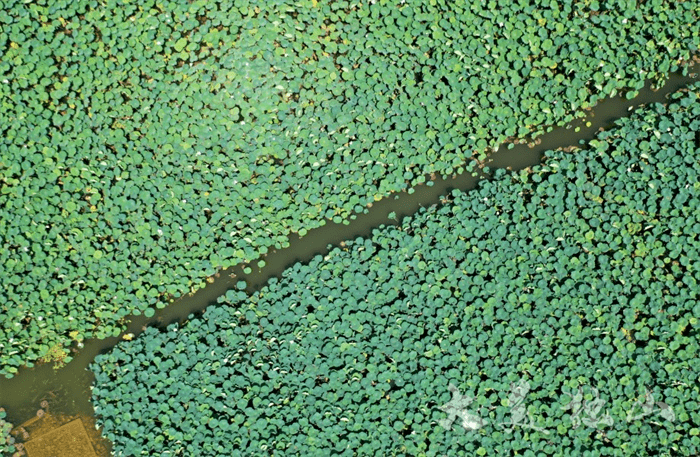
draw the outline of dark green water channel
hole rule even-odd
[[[421,207],[440,204],[440,198],[456,188],[466,190],[474,188],[480,180],[487,176],[481,173],[477,178],[465,173],[459,176],[437,177],[432,186],[422,185],[414,188],[414,193],[403,192],[374,203],[366,214],[360,214],[348,226],[327,221],[325,226],[310,231],[301,239],[295,234],[290,235],[290,246],[282,250],[269,252],[264,258],[266,265],[262,270],[253,264],[251,274],[243,274],[243,265],[220,272],[212,283],[194,294],[180,298],[151,318],[132,316],[126,332],[138,335],[146,325],[164,327],[171,323],[185,321],[190,314],[199,314],[208,306],[216,304],[217,298],[234,288],[238,281],[245,280],[248,285],[247,292],[252,293],[263,287],[271,277],[278,277],[287,267],[297,262],[307,262],[319,254],[325,255],[331,246],[339,246],[343,241],[359,237],[369,237],[374,229],[381,225],[397,224],[402,217],[412,215]],[[74,360],[63,368],[55,370],[51,364],[21,369],[13,379],[0,378],[0,405],[8,411],[8,420],[15,424],[19,424],[35,416],[41,400],[51,399],[51,411],[71,415],[95,415],[90,400],[90,387],[93,381],[92,373],[86,370],[97,354],[108,351],[122,339],[117,337],[100,340],[88,340],[74,356]],[[583,144],[594,138],[598,130],[610,127],[615,120],[627,116],[630,110],[646,104],[666,101],[667,95],[697,80],[698,63],[689,68],[688,76],[672,74],[664,86],[655,91],[651,90],[649,82],[632,101],[617,97],[599,102],[585,118],[565,127],[557,128],[537,139],[536,144],[522,144],[509,149],[504,145],[490,155],[485,164],[492,168],[523,169],[539,163],[544,151]],[[395,212],[395,219],[388,219],[391,212]]]

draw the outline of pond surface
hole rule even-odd
[[[219,273],[207,287],[177,300],[165,309],[157,311],[153,318],[132,317],[126,333],[137,335],[148,325],[164,327],[171,323],[185,321],[190,314],[199,314],[208,306],[216,304],[218,297],[233,289],[238,281],[245,280],[248,285],[247,292],[252,293],[262,288],[271,277],[278,277],[288,267],[297,262],[307,262],[319,254],[326,254],[331,246],[339,246],[344,240],[370,236],[373,230],[381,225],[397,224],[402,217],[414,214],[420,207],[440,204],[440,197],[448,194],[454,189],[468,190],[474,188],[479,180],[487,177],[483,172],[475,178],[468,173],[450,177],[435,177],[432,186],[422,185],[414,188],[414,193],[403,192],[383,199],[373,204],[366,214],[360,214],[348,226],[327,221],[325,226],[310,231],[301,240],[296,234],[290,235],[290,246],[282,250],[269,252],[264,258],[266,265],[262,270],[253,264],[251,274],[243,274],[243,265]],[[97,354],[108,351],[122,339],[114,337],[101,340],[88,340],[66,367],[56,370],[49,364],[23,369],[11,380],[0,377],[0,403],[7,411],[9,421],[17,425],[35,417],[42,401],[50,401],[51,410],[69,416],[93,417],[94,413],[90,400],[90,387],[94,378],[87,368]],[[665,101],[667,95],[697,80],[699,75],[691,73],[700,67],[697,62],[689,70],[689,75],[672,74],[662,88],[652,92],[649,82],[632,101],[617,97],[599,102],[589,113],[587,117],[568,126],[554,129],[529,145],[521,144],[509,149],[504,145],[490,155],[485,164],[491,168],[523,169],[539,163],[544,151],[583,144],[594,138],[598,130],[610,127],[616,119],[627,116],[629,111],[645,104]],[[101,448],[100,455],[109,455],[109,443],[105,442]],[[395,219],[388,219],[391,212],[395,212]]]

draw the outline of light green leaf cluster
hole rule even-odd
[[[700,44],[696,2],[643,2],[465,1],[356,2],[323,0],[219,1],[36,0],[4,2],[0,26],[0,99],[3,105],[0,120],[0,263],[3,267],[0,344],[4,345],[0,373],[11,376],[21,364],[42,359],[55,347],[67,347],[71,332],[99,338],[120,334],[124,318],[201,287],[218,269],[256,260],[266,248],[285,248],[290,232],[303,233],[331,221],[347,221],[376,199],[425,181],[425,174],[464,172],[467,158],[509,138],[540,134],[545,127],[571,121],[599,99],[620,91],[633,90],[678,68]]]
[[[13,427],[11,423],[7,422],[5,419],[7,415],[4,408],[0,408],[0,455],[9,455],[17,450],[14,445],[15,440],[10,433]]]

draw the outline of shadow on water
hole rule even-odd
[[[414,188],[414,193],[402,192],[375,202],[365,214],[360,214],[348,226],[327,221],[323,227],[311,230],[302,238],[295,234],[290,235],[290,247],[278,251],[272,250],[264,258],[266,265],[263,269],[257,268],[256,263],[249,267],[254,270],[251,274],[244,274],[242,265],[217,273],[213,282],[195,293],[180,298],[164,309],[157,311],[155,317],[131,316],[126,333],[137,335],[149,325],[164,327],[173,322],[184,322],[191,314],[198,315],[208,306],[216,304],[218,297],[235,288],[238,281],[246,280],[248,293],[252,293],[261,289],[271,277],[279,277],[284,270],[296,262],[309,262],[314,256],[327,254],[330,246],[339,246],[344,240],[371,236],[372,230],[382,225],[397,224],[403,217],[412,215],[422,207],[440,204],[440,197],[455,189],[468,190],[474,188],[485,175],[482,171],[476,178],[466,172],[458,176],[436,177],[430,186],[424,184]],[[54,370],[51,364],[21,369],[13,379],[0,378],[0,405],[6,408],[10,422],[18,424],[35,415],[42,399],[52,398],[53,408],[69,415],[95,415],[90,400],[90,387],[94,378],[87,368],[97,355],[108,351],[120,341],[121,336],[100,340],[88,340],[82,349],[73,354],[74,360],[62,369]],[[598,130],[610,127],[615,120],[626,116],[634,108],[656,102],[665,102],[667,95],[697,80],[698,62],[688,69],[688,77],[677,73],[671,75],[662,88],[652,92],[649,82],[633,100],[616,97],[599,102],[584,119],[577,120],[568,126],[556,128],[527,145],[521,144],[509,149],[504,145],[490,155],[485,164],[491,168],[523,169],[540,163],[544,151],[582,144],[594,138]],[[396,218],[388,219],[392,211]]]

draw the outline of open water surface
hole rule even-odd
[[[262,288],[271,277],[279,277],[286,268],[297,262],[307,262],[317,255],[325,255],[331,246],[338,246],[345,240],[371,236],[372,230],[382,225],[397,224],[402,217],[412,215],[421,207],[440,204],[442,196],[448,195],[454,189],[468,190],[474,188],[480,179],[487,177],[483,172],[475,178],[466,172],[459,176],[435,177],[432,186],[422,185],[415,187],[412,195],[405,191],[375,202],[366,214],[359,214],[348,226],[326,221],[326,225],[310,231],[302,238],[295,234],[290,235],[290,247],[277,251],[271,250],[264,258],[266,265],[263,269],[256,268],[256,262],[250,266],[253,272],[244,275],[242,265],[220,272],[209,285],[193,294],[182,297],[164,309],[158,310],[153,318],[132,317],[126,332],[137,335],[148,325],[164,327],[171,323],[185,321],[190,314],[200,314],[206,307],[217,304],[217,298],[236,286],[237,281],[246,280],[248,293],[252,293]],[[20,424],[35,416],[42,400],[49,400],[51,410],[68,415],[94,416],[94,411],[90,401],[90,387],[95,377],[86,369],[99,353],[107,352],[123,338],[114,337],[101,340],[87,340],[74,356],[74,360],[62,369],[54,370],[51,363],[21,370],[13,379],[0,378],[0,405],[6,409],[9,421],[16,425]],[[520,144],[509,150],[504,144],[490,155],[485,164],[491,168],[523,169],[540,163],[544,151],[583,144],[594,138],[599,129],[609,128],[615,120],[627,116],[629,111],[642,105],[666,101],[667,95],[698,80],[699,63],[689,68],[689,75],[672,74],[662,88],[652,92],[649,82],[632,101],[619,96],[601,101],[589,112],[588,116],[565,127],[557,128],[537,139],[535,144]],[[396,214],[395,219],[388,219],[391,212]]]

